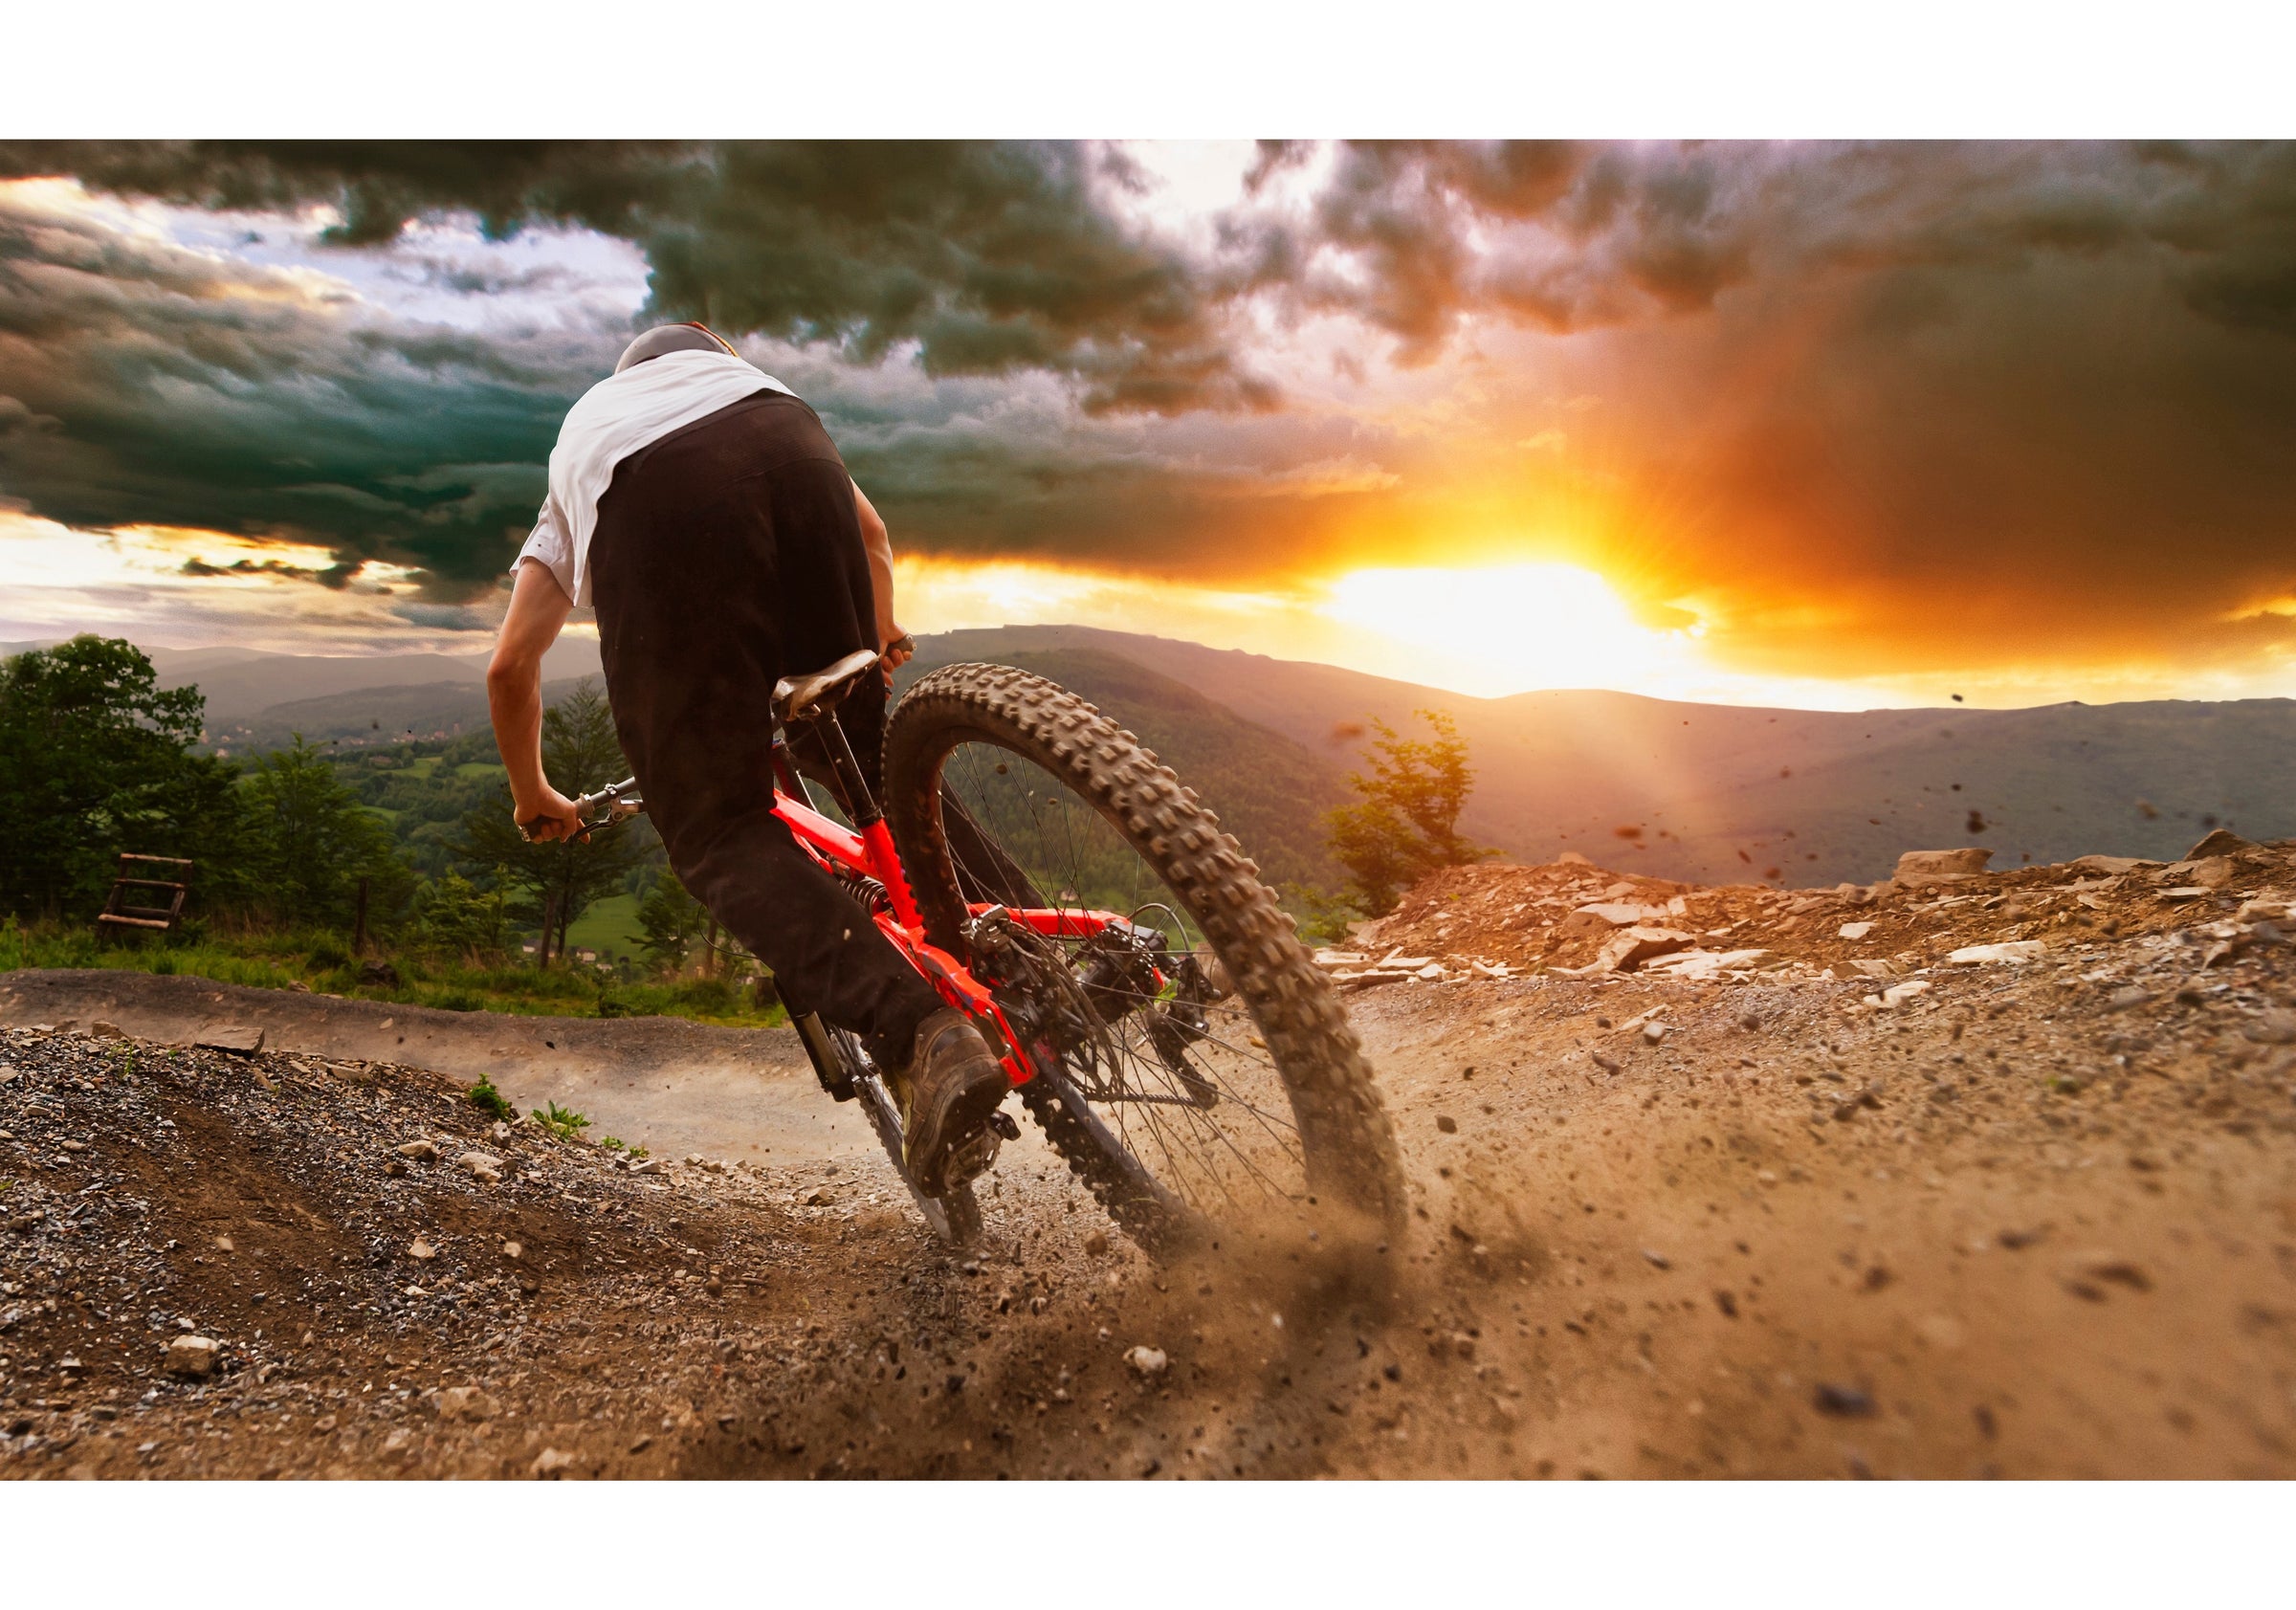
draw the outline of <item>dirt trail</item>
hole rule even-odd
[[[457,1012],[280,990],[245,988],[198,978],[96,969],[0,973],[0,1025],[114,1026],[140,1039],[185,1046],[219,1027],[241,1026],[263,1028],[266,1048],[311,1057],[370,1059],[427,1068],[469,1084],[489,1077],[521,1114],[551,1100],[590,1116],[593,1137],[609,1136],[676,1157],[701,1149],[725,1158],[836,1158],[859,1153],[876,1144],[864,1124],[824,1100],[795,1035],[787,1029],[729,1029],[671,1018],[603,1020]]]
[[[2124,936],[2083,929],[2035,959],[1928,971],[1929,989],[1877,1007],[1873,979],[1553,977],[1370,988],[1348,997],[1393,1106],[1421,1198],[1410,1237],[1387,1246],[1269,1237],[1159,1269],[1134,1253],[1039,1152],[1009,1151],[987,1201],[989,1245],[959,1258],[929,1242],[874,1158],[684,1164],[635,1175],[596,1151],[486,1123],[437,1073],[269,1053],[251,1058],[17,1029],[0,1035],[0,1473],[300,1474],[2263,1476],[2296,1472],[2296,956],[2264,935],[2215,958],[2207,925]],[[212,1377],[170,1376],[166,1344],[189,1334],[222,1344]],[[476,1149],[501,1160],[494,1181],[454,1160]],[[821,1101],[794,1074],[758,1085]]]

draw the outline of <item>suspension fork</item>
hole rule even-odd
[[[880,807],[869,786],[834,710],[810,718],[809,725],[828,753],[831,767],[869,862],[869,872],[887,890],[897,923],[911,935],[921,935],[924,925]],[[778,744],[774,763],[791,779],[795,771]]]

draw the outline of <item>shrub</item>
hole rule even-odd
[[[720,978],[711,977],[688,981],[678,985],[673,992],[673,997],[681,1003],[700,1011],[726,1014],[734,1010],[736,1003],[732,984]]]
[[[581,1131],[588,1127],[590,1122],[586,1115],[577,1111],[561,1108],[554,1100],[546,1104],[547,1110],[534,1110],[531,1115],[548,1132],[559,1138],[577,1142],[581,1137]]]
[[[1421,710],[1415,713],[1434,735],[1426,740],[1408,739],[1376,717],[1369,723],[1380,735],[1365,753],[1370,775],[1352,773],[1348,781],[1360,799],[1324,814],[1330,851],[1351,876],[1350,897],[1363,910],[1375,915],[1392,911],[1402,892],[1438,868],[1469,864],[1494,853],[1461,837],[1455,824],[1474,781],[1467,745],[1457,733],[1454,718],[1446,712]]]
[[[305,954],[305,959],[309,968],[319,972],[331,972],[350,968],[354,959],[350,952],[338,937],[330,935],[318,939]]]
[[[451,873],[424,884],[414,897],[412,937],[418,945],[437,953],[475,956],[499,951],[502,942],[503,902],[501,893],[482,892],[460,873]]]

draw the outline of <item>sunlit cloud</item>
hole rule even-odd
[[[1861,708],[1913,702],[1906,694],[1847,684],[1733,673],[1707,657],[1698,629],[1653,630],[1596,573],[1563,564],[1528,564],[1473,569],[1368,568],[1286,589],[1231,590],[1017,562],[971,562],[909,557],[896,562],[896,590],[904,625],[923,632],[1010,625],[1084,625],[1183,639],[1282,658],[1328,663],[1397,679],[1489,696],[1543,689],[1602,687],[1664,697],[1823,708]]]
[[[1633,601],[1594,570],[1558,562],[1460,567],[1365,567],[1281,587],[1229,588],[1018,561],[977,562],[911,556],[895,561],[902,624],[921,632],[1027,625],[1078,625],[1189,640],[1212,647],[1336,665],[1380,676],[1483,696],[1558,689],[1606,689],[1667,699],[1799,709],[1845,710],[1939,706],[2007,708],[2073,700],[2270,697],[2296,695],[2296,655],[2271,651],[2210,669],[2165,659],[2073,666],[2039,661],[1951,666],[1907,676],[1847,679],[1778,675],[1733,665],[1716,647],[1716,630],[1693,599],[1659,607]],[[1654,627],[1653,615],[1683,623]]]
[[[473,652],[472,632],[490,629],[501,619],[499,602],[439,607],[416,597],[419,573],[398,565],[370,561],[346,578],[326,547],[155,525],[85,532],[17,511],[0,512],[0,641],[52,640],[87,632],[122,636],[149,645],[182,648],[227,646],[298,653],[364,654],[430,650]]]
[[[1081,626],[1174,638],[1288,659],[1316,662],[1484,697],[1552,689],[1601,688],[1675,700],[1835,710],[1939,705],[2011,707],[2069,700],[2285,696],[2296,692],[2296,655],[2272,648],[2212,670],[2166,660],[2073,669],[2056,665],[1975,665],[1907,677],[1850,680],[1777,675],[1733,666],[1717,651],[1715,623],[1694,599],[1653,609],[1587,567],[1556,562],[1460,566],[1371,566],[1264,587],[1188,584],[1158,576],[1016,560],[976,560],[907,553],[895,561],[896,607],[905,629],[921,633],[1014,626]],[[201,530],[145,525],[93,533],[0,508],[0,641],[50,640],[91,630],[170,648],[232,646],[295,653],[476,652],[502,617],[503,593],[462,606],[424,600],[419,571],[372,561],[348,577],[330,576],[328,549]],[[581,610],[568,633],[594,639],[595,627]],[[2283,614],[2277,600],[2257,613]]]
[[[469,642],[491,625],[557,423],[641,318],[706,314],[815,406],[895,535],[910,626],[1076,623],[1144,629],[1481,693],[1593,685],[1668,696],[1822,706],[2284,695],[2296,691],[2296,578],[2283,539],[2296,494],[2288,232],[2296,145],[1322,143],[1275,148],[1212,142],[1133,144],[615,146],[1,145],[0,504],[0,631],[22,638],[95,624],[176,642],[242,637],[339,652]]]

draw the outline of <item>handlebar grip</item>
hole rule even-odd
[[[589,820],[590,813],[602,805],[611,806],[620,805],[625,795],[636,787],[636,779],[632,777],[595,792],[582,796],[571,802],[579,827],[574,836],[585,840],[591,829],[607,825],[610,819]],[[532,830],[552,819],[546,816],[539,816],[517,823],[522,840],[532,843]],[[631,802],[630,814],[643,807],[638,802]]]
[[[553,819],[545,815],[539,815],[530,819],[519,822],[517,826],[522,841],[530,843],[535,842],[533,838],[533,830]]]

